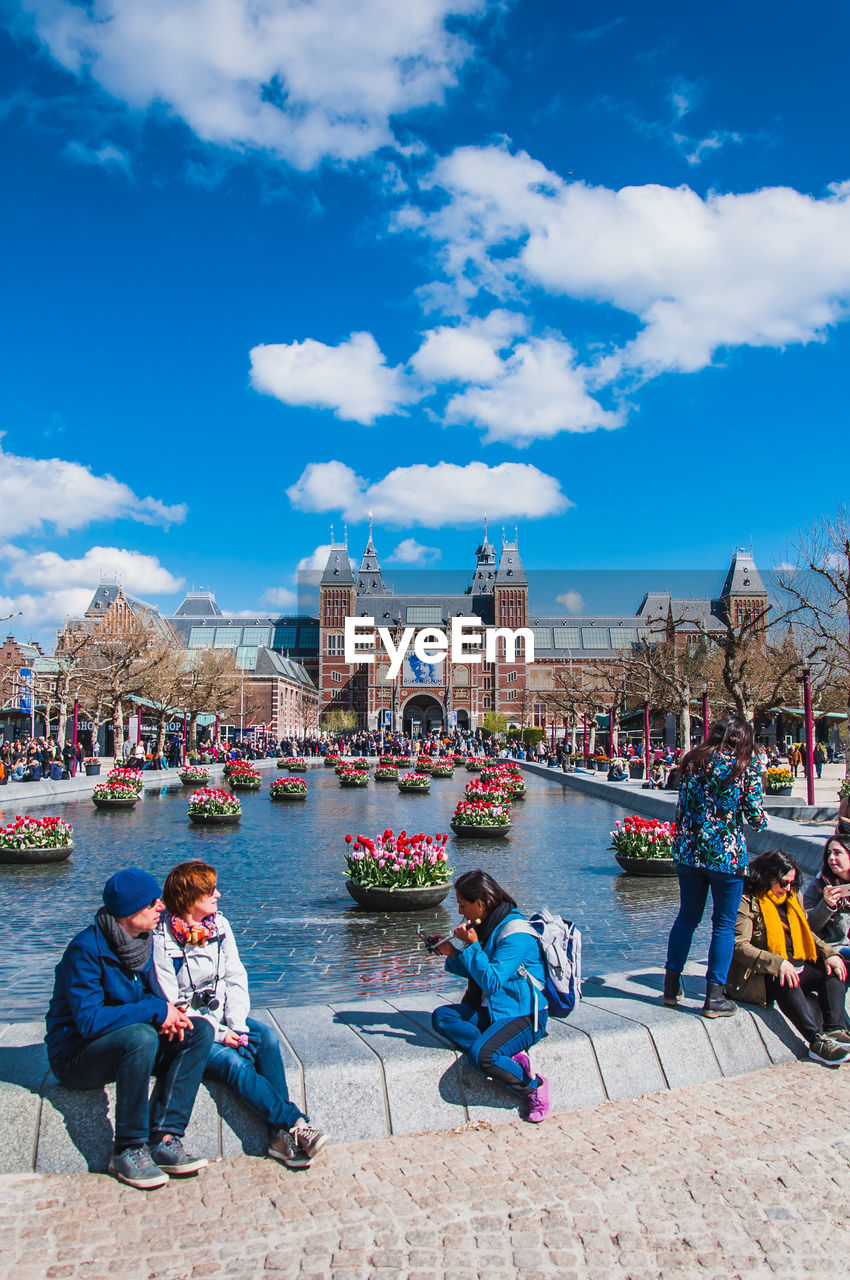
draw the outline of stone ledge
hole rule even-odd
[[[424,994],[385,999],[255,1011],[279,1035],[292,1097],[336,1143],[452,1128],[482,1118],[496,1124],[514,1117],[518,1108],[509,1094],[473,1071],[465,1059],[431,1031],[430,1011],[450,997]],[[805,1046],[777,1011],[740,1007],[734,1019],[703,1020],[698,1013],[702,1000],[701,968],[690,963],[684,977],[685,999],[680,1010],[665,1009],[659,1000],[664,977],[658,970],[586,978],[582,1001],[568,1020],[550,1020],[548,1036],[531,1051],[535,1067],[551,1080],[553,1110],[561,1112],[741,1074],[805,1055]],[[0,1173],[101,1171],[105,1168],[111,1144],[114,1091],[74,1091],[61,1087],[48,1069],[41,1022],[0,1023]],[[193,1151],[213,1159],[240,1154],[263,1154],[267,1142],[262,1123],[225,1089],[203,1086],[198,1095],[186,1139]]]

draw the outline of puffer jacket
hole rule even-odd
[[[539,941],[529,934],[518,931],[500,941],[505,924],[515,921],[525,922],[519,910],[511,910],[499,924],[483,945],[478,941],[449,956],[446,961],[446,971],[471,980],[479,986],[484,996],[491,1017],[494,1022],[520,1016],[533,1016],[534,1010],[533,987],[525,977],[518,975],[517,970],[521,965],[542,985],[546,979]],[[546,1019],[547,1004],[544,996],[539,998],[541,1019]]]
[[[727,994],[736,1001],[765,1005],[767,1001],[765,976],[778,977],[784,957],[767,950],[767,931],[757,897],[744,892],[736,921],[734,952],[726,987]],[[834,948],[813,933],[818,960],[823,961],[836,954]]]

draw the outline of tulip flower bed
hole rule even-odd
[[[36,818],[23,815],[4,827],[0,827],[0,849],[10,850],[66,847],[72,843],[73,828],[58,817]]]
[[[409,772],[399,776],[397,785],[400,791],[415,792],[427,792],[430,787],[431,779],[429,775],[424,773]]]
[[[239,799],[223,789],[209,788],[202,788],[191,795],[187,810],[187,814],[205,817],[220,815],[232,815],[241,814],[241,803]]]
[[[326,768],[334,767],[339,764],[340,758],[338,754],[330,753],[323,756],[323,763]]]
[[[286,776],[274,779],[271,783],[269,790],[272,799],[289,798],[304,798],[307,794],[307,785],[304,779],[296,777]]]
[[[115,779],[108,777],[105,781],[98,783],[94,789],[91,797],[93,801],[102,800],[107,801],[111,800],[138,801],[140,793],[131,781],[125,781],[121,779]]]
[[[393,764],[386,764],[381,762],[376,769],[374,776],[376,781],[397,781],[399,776],[397,767]]]
[[[465,766],[468,772],[480,772],[486,767],[487,763],[486,759],[470,757],[465,759]]]
[[[457,766],[462,766],[466,764],[468,757],[463,754],[457,753],[452,756],[453,763]]]
[[[108,781],[120,782],[128,787],[132,787],[137,795],[140,794],[143,788],[142,773],[138,770],[119,767],[115,767],[108,772],[107,777]]]
[[[408,756],[399,756],[394,758],[396,765],[399,769],[408,769],[413,765],[412,757]]]
[[[422,833],[409,836],[404,829],[396,835],[388,828],[374,839],[361,835],[346,835],[345,873],[354,883],[365,886],[393,888],[410,888],[447,884],[453,870],[448,866],[445,845],[448,835],[439,833],[433,836]]]
[[[368,768],[345,764],[341,764],[336,767],[336,773],[341,787],[364,787],[368,785],[369,779],[369,773]]]
[[[766,789],[768,793],[783,791],[784,789],[793,787],[794,778],[792,772],[787,768],[780,766],[772,766],[767,769],[766,774]]]
[[[468,799],[458,802],[453,815],[452,823],[464,827],[506,827],[510,825],[510,810],[508,805],[489,800]]]
[[[277,768],[282,769],[286,769],[290,772],[306,772],[308,769],[308,761],[304,758],[281,758],[277,760]]]
[[[189,766],[179,771],[180,781],[186,785],[193,785],[197,786],[205,784],[209,781],[210,775],[207,769],[197,766]]]
[[[379,767],[398,767],[398,758],[391,755],[381,755],[378,762]]]
[[[365,758],[360,757],[356,758],[351,757],[340,761],[336,767],[338,772],[340,765],[351,768],[368,771],[370,767],[370,762]]]
[[[260,772],[247,765],[243,764],[240,768],[231,770],[229,777],[230,786],[234,789],[256,790],[260,788],[262,780]]]
[[[612,842],[609,847],[616,853],[625,858],[642,859],[671,859],[673,840],[675,836],[675,823],[631,815],[625,818],[622,822],[617,821],[611,835]]]
[[[441,761],[433,765],[431,776],[435,778],[452,778],[454,773],[454,765],[449,761]]]
[[[509,805],[511,797],[506,786],[500,782],[487,782],[480,779],[474,779],[465,785],[465,794],[468,799]]]
[[[428,757],[420,757],[417,761],[415,768],[415,773],[430,775],[433,773],[434,765],[433,761]]]

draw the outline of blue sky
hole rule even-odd
[[[102,571],[117,572],[128,589],[171,609],[187,584],[213,586],[225,610],[285,609],[295,604],[295,571],[347,523],[352,554],[360,555],[371,507],[383,561],[454,569],[471,564],[485,509],[494,535],[519,524],[522,557],[531,568],[725,568],[732,546],[751,543],[765,569],[783,556],[789,535],[845,498],[850,237],[846,7],[837,3],[697,7],[481,0],[88,0],[31,0],[4,7],[0,70],[4,173],[4,373],[0,389],[0,616],[20,610],[10,628],[47,639],[67,613],[79,611]]]

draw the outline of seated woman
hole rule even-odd
[[[533,1073],[526,1051],[545,1035],[548,1012],[547,1000],[519,970],[522,966],[541,987],[546,977],[539,943],[521,916],[512,897],[486,873],[476,869],[460,876],[455,883],[457,905],[463,919],[451,938],[435,949],[446,958],[446,971],[467,979],[467,989],[460,1004],[442,1005],[431,1014],[434,1031],[467,1053],[472,1064],[488,1077],[501,1084],[527,1103],[527,1120],[537,1123],[546,1118],[550,1109],[548,1079]]]
[[[611,761],[607,774],[607,780],[612,781],[617,781],[628,780],[629,776],[628,766],[623,759],[617,758]]]
[[[734,951],[726,993],[735,1000],[760,1004],[775,1003],[809,1045],[809,1057],[825,1065],[836,1066],[850,1058],[850,1035],[844,1028],[846,966],[830,945],[812,932],[798,894],[802,874],[791,856],[777,849],[759,855],[751,861],[736,924]],[[817,1025],[808,997],[815,994],[823,1016],[823,1030]]]
[[[850,958],[848,946],[850,931],[850,846],[843,840],[833,836],[826,843],[822,865],[819,875],[809,883],[804,894],[804,903],[810,928],[826,942],[837,948],[844,959]]]
[[[268,1026],[249,1017],[250,1005],[246,975],[229,922],[218,911],[217,871],[199,859],[177,865],[167,876],[161,897],[167,908],[154,934],[154,960],[158,981],[169,1002],[191,1009],[214,1025],[215,1038],[203,1077],[228,1086],[268,1123],[270,1132],[268,1154],[291,1169],[306,1167],[328,1141],[327,1135],[314,1127],[289,1098],[283,1062],[276,1036]]]

